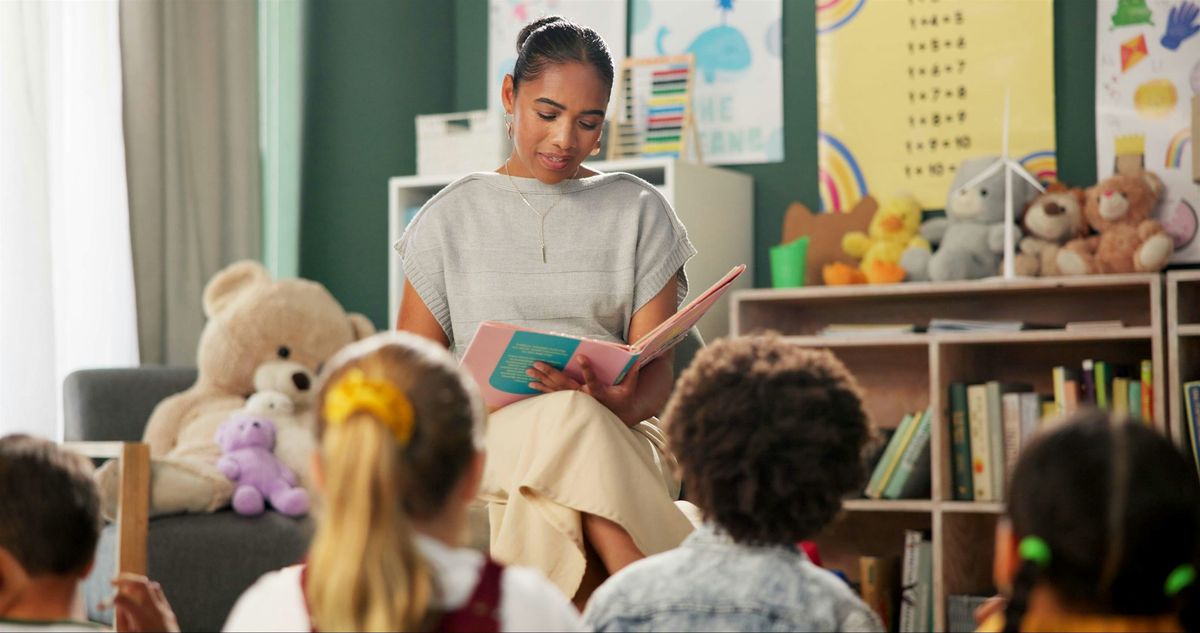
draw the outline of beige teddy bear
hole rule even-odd
[[[321,284],[299,279],[272,280],[263,265],[249,260],[232,264],[213,277],[204,290],[203,305],[208,319],[197,348],[198,378],[192,388],[163,400],[153,411],[143,435],[151,450],[151,514],[214,511],[228,504],[234,486],[215,466],[221,452],[215,441],[216,430],[230,415],[246,406],[248,397],[257,392],[275,392],[250,403],[253,408],[287,407],[283,400],[291,401],[291,415],[303,421],[310,407],[317,368],[341,348],[374,332],[373,324],[361,314],[347,313]],[[277,454],[298,473],[308,473],[307,455],[312,446],[293,446],[297,431],[279,433]],[[111,462],[97,474],[108,514],[116,508],[117,470]]]
[[[1150,218],[1162,192],[1161,181],[1150,172],[1116,174],[1088,190],[1084,216],[1088,223],[1098,234],[1085,238],[1073,240],[1057,253],[1057,264],[1063,274],[1073,275],[1107,273],[1154,272],[1165,267],[1174,249],[1172,239],[1168,236],[1159,222]]]

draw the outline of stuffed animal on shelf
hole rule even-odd
[[[247,404],[247,395],[270,390],[282,394],[293,402],[295,416],[310,415],[312,394],[317,368],[341,348],[374,332],[373,324],[361,314],[348,313],[321,284],[303,279],[273,279],[261,264],[251,261],[233,263],[215,275],[205,288],[203,305],[207,320],[197,348],[198,377],[194,386],[159,403],[152,413],[143,435],[151,450],[151,516],[183,512],[212,512],[229,504],[235,487],[216,465],[222,451],[214,439],[218,427]],[[312,437],[279,423],[276,453],[305,479]],[[104,515],[112,517],[116,510],[119,471],[113,459],[97,472]],[[298,437],[310,444],[295,446]]]
[[[215,441],[223,452],[216,465],[223,474],[236,485],[232,498],[232,506],[238,514],[250,516],[261,514],[267,502],[280,513],[290,516],[302,516],[309,510],[309,495],[303,488],[298,487],[295,473],[274,455],[276,426],[266,417],[246,414],[237,414],[223,424],[215,434]]]
[[[848,275],[852,283],[861,279],[872,284],[895,283],[905,280],[905,271],[900,265],[900,258],[907,248],[929,250],[929,243],[917,234],[921,222],[922,208],[911,196],[901,196],[885,200],[878,208],[872,218],[866,233],[859,231],[850,232],[843,236],[842,247],[845,253],[860,260],[859,269],[861,276]],[[827,277],[831,277],[836,281],[839,273],[834,268]]]
[[[1062,246],[1072,239],[1083,237],[1090,231],[1084,217],[1085,191],[1081,188],[1072,189],[1061,183],[1054,183],[1048,186],[1047,191],[1036,198],[1024,212],[1022,225],[1025,236],[1020,240],[1014,263],[1015,274],[1022,276],[1056,276],[1060,274],[1057,263],[1057,253]]]
[[[901,263],[911,281],[945,281],[983,278],[999,274],[1004,248],[1005,216],[1005,173],[1003,168],[976,182],[972,182],[1000,159],[996,157],[982,157],[964,161],[958,168],[945,207],[945,217],[929,219],[921,225],[920,234],[937,248],[932,252],[917,248],[908,248],[902,256]],[[1012,179],[1013,206],[1018,214],[1039,191],[1024,178],[1014,175]],[[1019,228],[1013,226],[1017,240],[1021,237]]]
[[[1136,173],[1119,173],[1099,183],[1088,190],[1084,216],[1089,225],[1098,234],[1068,242],[1058,253],[1056,261],[1063,274],[1074,275],[1106,273],[1152,272],[1162,270],[1166,265],[1174,249],[1174,242],[1158,221],[1150,218],[1162,192],[1161,181],[1150,172]]]

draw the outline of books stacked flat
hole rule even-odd
[[[1024,324],[1019,321],[997,321],[979,320],[947,319],[935,318],[930,321],[928,328],[929,333],[948,332],[964,332],[995,331],[1009,332],[1023,330]]]
[[[893,499],[930,498],[930,461],[931,411],[927,409],[904,415],[875,466],[864,492],[865,496],[872,499]]]
[[[838,324],[834,323],[826,326],[818,331],[818,335],[828,337],[864,338],[908,334],[916,332],[917,328],[912,324]]]

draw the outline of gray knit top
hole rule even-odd
[[[606,173],[550,185],[531,178],[509,178],[504,174],[480,171],[451,183],[424,205],[395,246],[401,257],[404,274],[446,333],[455,355],[461,358],[481,321],[494,320],[525,327],[626,343],[631,316],[657,294],[673,276],[676,280],[678,305],[687,294],[687,280],[682,267],[696,252],[674,210],[652,185],[627,173]],[[539,240],[539,230],[544,231],[545,263]],[[517,190],[525,196],[533,210],[523,202]]]

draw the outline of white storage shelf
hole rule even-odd
[[[688,301],[705,290],[737,264],[746,264],[748,269],[733,285],[734,290],[753,286],[753,182],[750,176],[729,170],[666,159],[631,159],[615,161],[596,161],[585,163],[591,168],[605,172],[620,171],[633,174],[656,186],[675,209],[698,253],[686,266],[690,284]],[[399,310],[404,278],[399,256],[392,247],[404,231],[406,209],[420,206],[444,187],[463,174],[440,176],[402,176],[389,179],[389,319],[394,319]],[[705,315],[698,327],[706,341],[728,334],[729,320],[728,301],[722,301]]]

